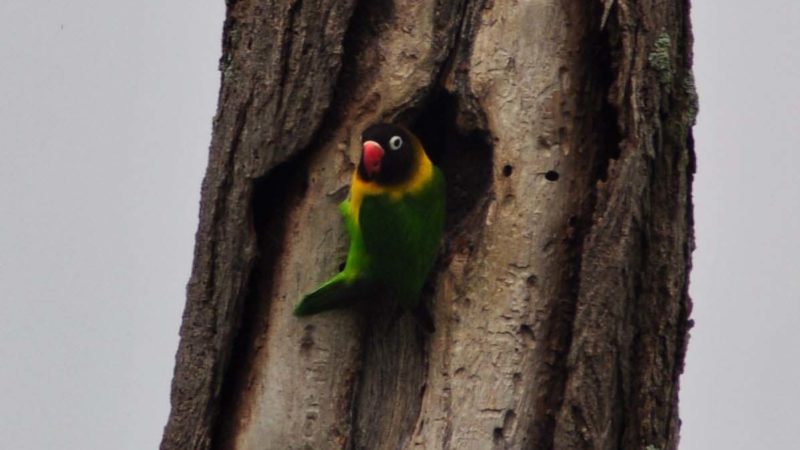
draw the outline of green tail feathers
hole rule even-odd
[[[347,277],[344,272],[341,272],[327,281],[314,291],[306,295],[295,308],[293,312],[294,316],[307,316],[319,313],[327,310],[339,308],[344,308],[352,305],[364,295],[367,287],[364,282]]]

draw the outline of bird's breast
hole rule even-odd
[[[396,185],[384,186],[374,182],[363,180],[359,175],[357,169],[353,173],[350,190],[350,212],[358,224],[361,205],[366,197],[386,195],[393,201],[398,201],[407,195],[411,194],[415,194],[421,191],[432,181],[434,174],[434,167],[432,163],[423,152],[417,169],[407,181]]]

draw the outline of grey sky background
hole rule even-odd
[[[186,285],[190,270],[199,196],[219,82],[217,69],[224,5],[222,1],[191,0],[106,2],[85,0],[57,1],[1,0],[0,11],[0,241],[0,448],[11,450],[75,449],[79,450],[156,449],[169,408],[169,388]]]
[[[0,4],[0,297],[0,446],[10,449],[156,449],[169,410],[168,394],[197,221],[200,182],[204,171],[219,80],[218,68],[224,1],[194,0],[120,2],[3,0]],[[796,449],[800,424],[800,377],[798,323],[800,315],[800,155],[800,4],[792,1],[694,1],[695,69],[701,108],[695,132],[699,168],[694,187],[697,242],[692,279],[695,322],[681,391],[682,449]]]
[[[681,393],[683,449],[797,449],[800,426],[800,326],[800,145],[800,3],[793,1],[749,1],[695,0],[693,10],[695,42],[695,72],[700,98],[700,115],[695,130],[698,171],[694,188],[697,243],[691,289],[696,326],[692,333]]]

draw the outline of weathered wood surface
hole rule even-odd
[[[355,2],[238,0],[229,4],[223,42],[222,87],[203,192],[193,274],[188,289],[172,394],[173,406],[161,449],[549,449],[676,448],[679,429],[677,392],[689,325],[688,274],[693,243],[690,193],[693,164],[691,130],[696,104],[691,78],[691,42],[687,1],[393,1]],[[300,296],[337,271],[348,244],[336,206],[345,191],[358,154],[358,132],[377,119],[403,120],[418,132],[448,179],[448,221],[444,245],[427,294],[437,327],[435,335],[423,335],[411,320],[376,306],[297,319],[289,312]]]

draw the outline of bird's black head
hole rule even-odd
[[[367,181],[373,181],[381,185],[395,185],[403,183],[412,177],[418,158],[416,146],[418,141],[410,132],[401,127],[384,123],[379,123],[370,126],[363,131],[361,139],[362,147],[361,158],[357,169],[360,178]]]

